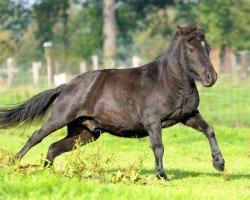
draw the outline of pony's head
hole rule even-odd
[[[187,27],[183,27],[177,26],[177,30],[175,35],[175,39],[179,41],[180,55],[179,61],[181,65],[193,79],[198,80],[202,82],[203,86],[207,87],[211,87],[215,83],[217,79],[217,74],[214,69],[209,56],[211,49],[205,38],[205,30],[201,27],[197,26]]]

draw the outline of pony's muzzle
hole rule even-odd
[[[206,87],[210,87],[214,85],[217,79],[217,74],[214,70],[214,72],[206,72],[206,74],[203,79],[202,82],[203,86]]]

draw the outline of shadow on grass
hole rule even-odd
[[[172,175],[174,176],[170,179],[173,180],[178,180],[190,177],[207,176],[218,177],[222,177],[223,175],[223,173],[216,172],[212,173],[208,172],[202,172],[188,171],[181,169],[171,169],[166,171],[168,175]],[[250,175],[249,173],[241,174],[232,174],[228,173],[230,174],[226,174],[227,178],[227,181],[242,179],[250,179]],[[153,170],[142,169],[141,172],[142,175],[148,175],[153,174],[156,172]]]

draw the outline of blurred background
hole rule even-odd
[[[214,123],[230,126],[245,127],[250,125],[250,81],[249,77],[250,53],[250,0],[244,0],[123,0],[0,0],[0,102],[0,106],[18,102],[28,98],[40,91],[67,82],[80,73],[92,70],[108,68],[123,68],[139,66],[151,61],[162,51],[167,48],[169,42],[175,33],[177,24],[183,26],[187,25],[200,24],[207,30],[206,36],[208,41],[212,46],[211,59],[214,66],[219,75],[219,79],[216,85],[210,89],[204,89],[199,85],[201,100],[200,110],[204,112],[207,118]]]

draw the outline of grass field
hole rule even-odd
[[[20,163],[11,164],[10,159],[25,143],[35,128],[34,126],[24,132],[11,130],[0,130],[0,199],[237,199],[250,199],[250,95],[250,81],[242,82],[237,81],[232,82],[225,79],[211,89],[199,87],[201,98],[200,110],[205,118],[214,126],[218,142],[226,162],[226,173],[219,173],[212,167],[210,151],[208,141],[202,134],[184,126],[179,125],[163,130],[163,141],[165,146],[164,165],[170,179],[169,183],[156,179],[154,173],[154,157],[149,145],[149,139],[121,139],[105,133],[95,142],[82,147],[76,147],[75,151],[65,154],[57,158],[53,169],[42,169],[41,164],[51,143],[64,137],[66,130],[60,130],[52,134],[41,143],[30,150]],[[17,94],[15,90],[0,91],[0,105],[14,103],[21,101],[34,94],[35,89],[21,89]]]

